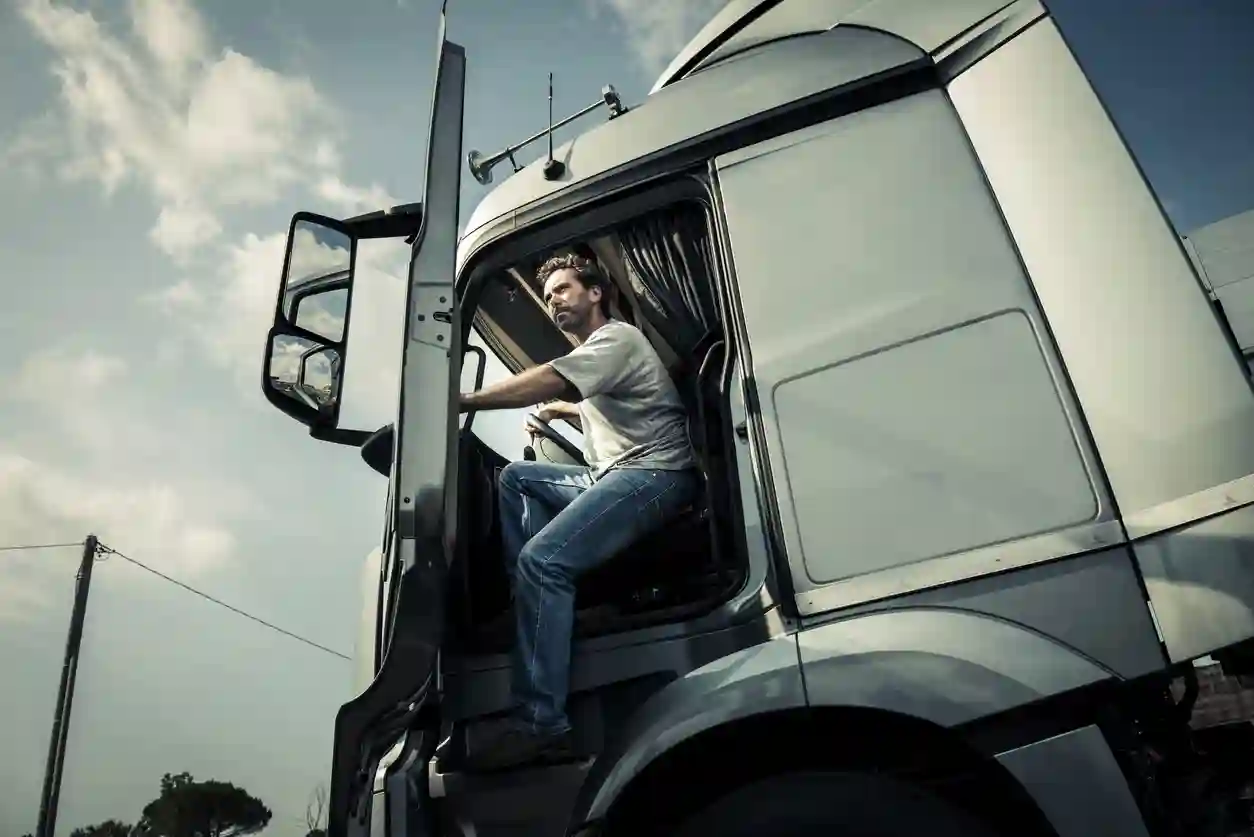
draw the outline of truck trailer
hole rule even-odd
[[[1190,728],[1199,658],[1212,657],[1233,677],[1254,675],[1254,387],[1229,327],[1098,94],[1044,5],[1034,0],[731,0],[677,56],[642,102],[625,108],[612,88],[584,112],[609,115],[554,149],[551,113],[546,156],[505,176],[458,231],[464,171],[484,183],[529,140],[489,156],[462,147],[466,51],[440,34],[422,201],[343,220],[301,211],[294,216],[261,379],[266,399],[323,441],[353,447],[389,484],[381,547],[365,567],[357,693],[336,715],[327,830],[330,837],[587,837],[791,835],[1138,837],[1236,835],[1251,824],[1245,796],[1254,755],[1245,723],[1204,735]],[[577,754],[571,761],[490,774],[459,768],[484,726],[509,709],[509,585],[500,555],[496,476],[509,461],[477,438],[473,414],[457,418],[464,368],[482,384],[488,350],[511,373],[550,361],[573,347],[547,316],[534,275],[546,257],[573,252],[594,259],[613,282],[613,316],[640,327],[664,360],[685,400],[704,490],[682,517],[579,580],[569,702]],[[378,431],[339,424],[359,241],[388,238],[410,243],[397,414]],[[516,455],[579,463],[577,436],[532,417],[541,441]]]

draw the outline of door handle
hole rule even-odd
[[[738,423],[734,428],[734,433],[739,440],[747,442],[749,439],[747,420]]]

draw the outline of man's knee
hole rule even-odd
[[[523,481],[526,475],[527,467],[532,463],[525,461],[514,461],[507,464],[501,471],[498,480],[501,488],[521,493]]]
[[[543,543],[538,543],[536,538],[524,545],[519,554],[517,567],[520,574],[524,577],[536,581],[559,579],[569,580],[567,568],[560,562],[552,560],[553,556]]]

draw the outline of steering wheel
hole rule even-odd
[[[583,453],[580,449],[557,431],[547,422],[534,413],[530,413],[525,418],[526,425],[535,437],[553,444],[567,456],[580,465],[587,465]]]

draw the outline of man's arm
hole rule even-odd
[[[570,384],[547,364],[542,364],[472,393],[462,393],[460,399],[460,411],[508,409],[531,406],[555,399],[570,392]]]
[[[537,412],[538,417],[547,422],[557,419],[563,419],[571,423],[574,427],[582,432],[581,414],[577,405],[568,402],[559,400],[544,404]]]

